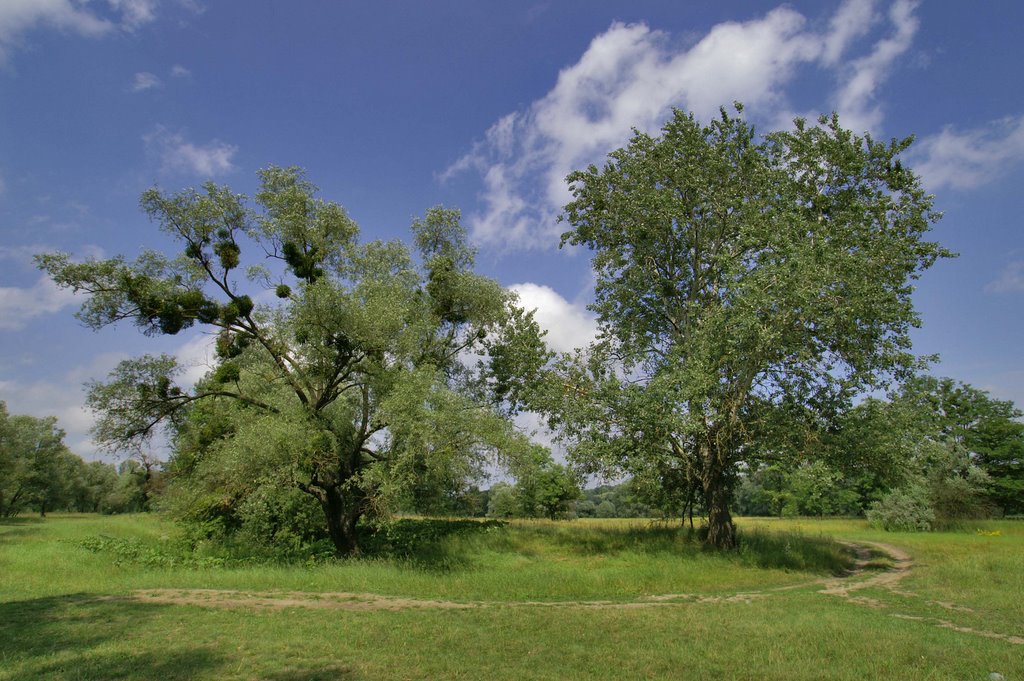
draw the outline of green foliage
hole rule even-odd
[[[888,531],[928,531],[934,528],[936,516],[929,498],[928,490],[922,485],[914,484],[891,492],[882,499],[874,503],[867,513],[868,520],[874,525]]]
[[[529,455],[519,458],[511,469],[516,478],[514,493],[516,509],[514,515],[521,517],[543,517],[551,519],[568,517],[572,511],[572,503],[582,497],[579,482],[567,466],[554,463],[550,453],[545,447],[533,446]]]
[[[901,515],[910,515],[910,500],[927,504],[927,512],[916,526],[923,529],[949,527],[962,521],[988,517],[998,508],[1014,508],[1020,501],[1011,493],[1020,480],[1019,454],[1015,454],[1024,436],[1024,426],[1015,420],[1021,415],[1011,402],[991,399],[985,392],[947,378],[917,376],[904,383],[889,402],[874,400],[867,402],[851,422],[852,427],[843,447],[847,449],[878,450],[877,459],[891,461],[888,489],[894,490],[875,507],[873,518],[892,506]],[[1001,490],[1011,490],[1010,496],[1002,494]],[[885,527],[895,523],[880,523]],[[904,522],[909,527],[916,523]]]
[[[972,463],[987,475],[984,493],[988,500],[1007,513],[1018,513],[1024,510],[1024,433],[1024,424],[1020,420],[1024,414],[1011,401],[992,398],[987,392],[950,379],[922,376],[907,384],[899,396],[919,417],[932,437],[966,452]],[[969,517],[979,514],[978,508],[964,508],[962,516]],[[950,500],[965,499],[952,490],[947,496]],[[969,467],[961,466],[961,478],[965,479]],[[976,497],[978,484],[975,484],[972,498]]]
[[[923,239],[938,216],[915,175],[898,161],[912,139],[884,143],[843,130],[836,116],[821,118],[815,127],[798,118],[793,129],[757,137],[748,123],[723,111],[720,118],[705,125],[677,110],[657,138],[639,132],[601,168],[591,166],[568,176],[573,197],[562,216],[570,226],[561,242],[591,248],[596,279],[594,310],[601,326],[600,339],[584,352],[561,357],[525,397],[568,442],[572,459],[590,469],[654,479],[665,471],[682,471],[685,479],[698,484],[709,513],[710,544],[733,546],[735,537],[728,507],[739,464],[766,459],[799,460],[822,455],[812,446],[856,393],[905,374],[918,363],[910,353],[910,329],[920,322],[911,302],[912,281],[949,251]]]
[[[491,487],[488,499],[487,516],[490,518],[502,519],[515,517],[519,512],[520,508],[516,498],[515,488],[507,483],[497,483]]]
[[[583,493],[583,501],[576,504],[576,512],[579,517],[638,518],[673,517],[677,518],[683,515],[683,509],[672,504],[662,505],[665,500],[660,494],[661,486],[647,486],[644,481],[635,478],[619,484],[607,484],[585,489]]]
[[[113,450],[138,448],[165,426],[175,442],[172,491],[167,507],[202,534],[298,547],[318,540],[309,520],[311,503],[320,507],[319,531],[327,532],[340,555],[360,552],[357,526],[363,517],[373,522],[402,507],[441,504],[479,477],[485,463],[506,462],[527,451],[527,442],[498,411],[501,400],[486,351],[502,344],[512,319],[531,319],[516,308],[513,295],[472,271],[473,255],[457,211],[437,207],[412,225],[420,263],[401,242],[359,242],[357,226],[337,204],[323,200],[299,168],[263,169],[254,202],[212,183],[168,195],[153,188],[142,195],[142,208],[181,248],[175,258],[147,251],[132,263],[121,257],[75,264],[66,254],[39,256],[38,261],[58,285],[87,294],[79,317],[94,329],[129,319],[148,334],[174,334],[199,322],[217,333],[218,363],[191,391],[174,384],[181,370],[169,355],[123,361],[106,382],[90,385],[89,406],[97,413],[96,440]],[[245,268],[251,281],[239,283],[234,274],[247,254],[262,262],[266,253],[275,271],[263,264]],[[255,305],[260,283],[277,297],[274,304]],[[464,357],[484,357],[478,367],[465,366]],[[519,333],[539,333],[535,325],[518,325]]]
[[[861,492],[858,488],[859,479],[846,475],[821,459],[792,467],[777,465],[765,466],[751,471],[745,471],[736,487],[734,503],[736,509],[741,515],[764,516],[811,516],[860,515],[863,511]]]
[[[67,449],[63,442],[64,432],[56,426],[56,417],[37,418],[21,415],[9,416],[4,402],[0,401],[0,517],[10,517],[32,509],[43,515],[51,511],[118,513],[148,510],[150,498],[160,493],[162,479],[158,464],[142,456],[140,462],[129,458],[118,471],[114,466],[100,462],[87,463]]]

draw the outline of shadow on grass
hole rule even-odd
[[[845,573],[853,566],[855,558],[852,549],[828,537],[811,537],[795,532],[772,533],[761,530],[749,530],[739,532],[739,544],[738,555],[745,564],[762,568],[796,570],[815,572],[826,572],[837,576]]]
[[[195,645],[169,645],[157,650],[140,650],[129,642],[148,626],[148,622],[160,607],[126,602],[103,601],[87,595],[78,594],[0,603],[0,659],[5,660],[5,669],[18,679],[190,679],[215,668],[221,661],[214,652]]]
[[[478,545],[475,540],[484,539],[485,543],[501,542],[500,536],[508,531],[508,522],[496,520],[442,519],[432,518],[410,519],[406,518],[382,526],[366,534],[363,543],[367,555],[376,558],[397,559],[414,567],[431,571],[448,572],[469,566],[472,561],[470,545]]]
[[[740,531],[738,535],[738,549],[731,551],[718,550],[704,543],[706,529],[691,530],[661,523],[653,523],[648,526],[633,526],[621,528],[589,528],[578,531],[564,527],[535,528],[541,531],[551,532],[553,539],[567,550],[584,555],[611,555],[627,551],[644,554],[674,554],[683,559],[695,556],[718,556],[726,560],[736,560],[748,566],[770,569],[784,569],[836,574],[841,574],[851,566],[854,556],[848,548],[827,537],[811,537],[791,532],[775,533],[758,530]]]
[[[0,544],[13,543],[31,535],[38,534],[40,528],[28,526],[15,526],[11,528],[0,528]]]
[[[0,679],[39,680],[92,679],[136,681],[191,679],[216,679],[238,670],[238,660],[232,660],[214,645],[183,636],[174,636],[180,626],[165,628],[165,612],[170,606],[100,598],[82,594],[0,603]],[[283,681],[307,681],[356,678],[341,668],[279,671],[250,677]]]
[[[546,553],[581,556],[614,556],[619,554],[668,555],[684,560],[700,557],[719,558],[758,568],[796,570],[839,575],[850,568],[854,557],[850,549],[827,537],[813,537],[791,532],[781,533],[758,530],[740,531],[739,548],[734,551],[720,551],[703,544],[703,533],[661,523],[620,527],[591,527],[574,523],[510,525],[499,521],[488,521],[425,519],[404,519],[375,534],[369,547],[369,555],[399,559],[418,569],[449,572],[472,566],[474,555],[482,551],[536,555]]]
[[[12,517],[0,517],[0,527],[9,526],[15,526],[38,525],[44,523],[45,519],[38,517],[14,516]]]

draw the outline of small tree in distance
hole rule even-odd
[[[815,438],[858,392],[884,385],[890,377],[905,375],[919,364],[910,352],[909,330],[920,323],[911,301],[912,281],[949,251],[923,238],[938,217],[914,173],[898,160],[911,138],[884,143],[843,130],[836,116],[821,118],[815,127],[798,118],[793,130],[758,136],[748,122],[724,111],[706,126],[678,109],[656,137],[636,132],[627,146],[611,153],[603,169],[595,166],[568,175],[573,198],[562,214],[569,227],[561,242],[592,250],[600,336],[587,350],[563,356],[519,392],[519,398],[548,415],[550,424],[568,444],[571,458],[587,468],[629,474],[661,469],[691,471],[699,483],[709,518],[707,542],[719,547],[733,547],[736,538],[728,504],[740,462],[813,459]]]

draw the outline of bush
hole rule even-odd
[[[913,485],[908,487],[890,492],[880,500],[873,503],[871,508],[867,511],[867,518],[872,525],[890,531],[930,531],[936,522],[936,514],[932,507],[927,489],[920,485]]]

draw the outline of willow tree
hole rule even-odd
[[[812,126],[797,118],[793,130],[758,136],[746,121],[725,111],[707,126],[677,109],[658,137],[637,133],[600,168],[593,165],[568,177],[573,197],[562,217],[570,226],[561,243],[592,249],[600,336],[585,352],[562,358],[534,400],[571,445],[571,455],[588,465],[644,475],[667,470],[699,487],[709,515],[708,542],[722,548],[736,542],[729,506],[733,481],[744,461],[814,456],[813,437],[856,392],[877,386],[915,366],[908,332],[920,322],[911,302],[912,281],[948,251],[923,238],[938,216],[914,173],[898,160],[911,138],[884,143],[843,130],[834,114]]]
[[[88,296],[77,316],[92,329],[130,321],[148,335],[170,335],[199,324],[216,334],[216,366],[193,388],[176,384],[182,369],[172,355],[146,356],[122,362],[107,382],[92,384],[87,402],[98,416],[93,435],[111,449],[134,449],[167,424],[190,463],[178,469],[186,476],[215,459],[223,463],[224,484],[241,487],[261,477],[282,480],[318,500],[328,532],[339,555],[359,553],[356,523],[367,514],[381,514],[424,474],[439,478],[472,468],[487,457],[511,455],[525,447],[523,440],[489,403],[485,382],[469,369],[465,357],[483,356],[482,343],[512,318],[531,324],[515,307],[515,299],[494,281],[472,273],[473,255],[456,211],[434,208],[412,225],[418,260],[401,241],[359,243],[357,226],[338,205],[318,198],[317,190],[298,169],[270,168],[260,172],[261,185],[253,206],[245,197],[213,184],[168,195],[154,188],[141,197],[142,208],[181,248],[174,258],[149,250],[130,262],[123,257],[78,263],[65,254],[39,256],[39,263],[57,284]],[[252,257],[253,265],[243,271],[243,250]]]

